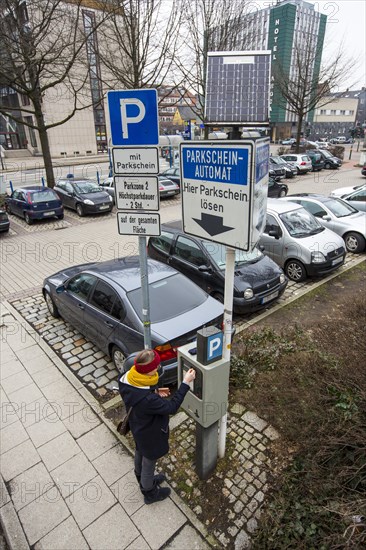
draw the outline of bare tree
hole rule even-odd
[[[280,60],[272,65],[272,82],[278,91],[273,101],[290,113],[294,114],[297,120],[296,147],[296,153],[299,150],[303,124],[307,117],[316,107],[320,107],[334,101],[334,97],[330,97],[330,93],[338,90],[349,77],[354,66],[353,62],[345,58],[344,51],[341,46],[336,54],[330,60],[320,65],[321,51],[317,46],[311,34],[299,33],[293,50],[290,70],[285,70]]]
[[[196,94],[197,102],[195,106],[191,106],[197,116],[204,122],[206,86],[207,55],[209,51],[235,51],[240,43],[240,50],[245,49],[247,40],[244,30],[245,22],[243,15],[247,4],[245,0],[197,0],[193,1],[187,0],[184,9],[184,26],[186,30],[182,32],[183,39],[176,62],[178,70],[183,76],[183,80],[188,88]],[[205,128],[206,138],[209,131]]]
[[[38,131],[45,165],[47,184],[50,188],[54,186],[54,177],[48,137],[48,130],[71,119],[78,110],[84,109],[92,103],[90,89],[87,85],[89,77],[89,72],[86,45],[89,39],[103,21],[105,14],[101,11],[96,24],[85,27],[82,14],[83,0],[31,0],[27,2],[23,0],[0,0],[0,43],[1,47],[0,66],[0,115]],[[52,115],[45,117],[43,99],[47,98],[56,101],[60,99],[67,97],[67,111],[60,120],[53,120]],[[9,96],[14,95],[21,100],[15,104],[9,101]],[[97,7],[98,3],[94,2],[93,7]]]
[[[123,0],[125,1],[115,0],[111,4],[113,8],[113,13],[108,26],[99,41],[99,53],[103,64],[109,72],[108,88],[119,87],[130,89],[148,88],[153,87],[158,88],[171,79],[171,73],[173,60],[176,54],[182,12],[181,8],[182,4],[181,0]]]

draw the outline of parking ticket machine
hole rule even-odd
[[[221,358],[210,364],[204,365],[197,360],[194,345],[191,343],[178,348],[178,385],[182,382],[185,372],[190,368],[194,368],[196,372],[196,378],[190,385],[190,390],[186,395],[182,407],[185,411],[190,416],[203,427],[206,428],[218,421],[226,412],[228,399],[229,377],[229,361]]]

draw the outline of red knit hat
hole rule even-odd
[[[136,363],[136,358],[134,364],[137,372],[141,374],[146,374],[151,372],[158,368],[161,362],[161,360],[159,354],[154,350],[150,350],[152,351],[154,355],[154,359],[148,363],[140,364],[141,363]]]

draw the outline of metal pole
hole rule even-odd
[[[349,160],[351,160],[353,148],[353,144],[351,144],[349,155]]]
[[[139,246],[140,268],[141,279],[142,299],[142,315],[143,323],[144,345],[145,349],[151,348],[151,333],[150,310],[149,298],[148,279],[148,267],[147,262],[146,241],[146,237],[140,235],[139,240]]]
[[[224,304],[224,335],[223,358],[230,361],[231,351],[231,339],[233,308],[234,277],[235,265],[235,250],[226,246],[226,260],[225,281]],[[218,447],[218,454],[219,458],[223,458],[225,455],[226,440],[227,424],[227,413],[220,419],[220,425]]]

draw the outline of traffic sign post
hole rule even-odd
[[[118,210],[129,210],[138,209],[142,210],[155,211],[159,210],[160,203],[159,196],[159,189],[158,178],[153,176],[138,177],[124,176],[114,176],[115,197]]]
[[[183,143],[180,145],[182,205],[183,213],[183,228],[185,233],[247,251],[255,247],[264,228],[265,220],[268,179],[269,138],[254,138],[249,140],[233,141]]]
[[[159,145],[157,91],[154,89],[134,89],[130,90],[107,91],[107,99],[109,112],[110,128],[110,133],[113,146]]]
[[[181,144],[180,154],[183,227],[185,233],[226,245],[226,259],[224,305],[224,340],[223,357],[230,363],[233,308],[234,275],[235,267],[235,249],[252,250],[256,245],[265,226],[268,184],[269,138],[254,138],[237,141],[194,142]],[[225,454],[227,414],[221,416],[218,438],[218,457],[223,458]],[[209,436],[209,445],[213,447],[212,432]]]
[[[125,175],[149,174],[148,175],[158,174],[159,170],[159,166],[158,147],[144,147],[146,148],[138,147],[116,147],[112,149],[113,167],[114,174]]]
[[[138,211],[133,213],[129,212],[117,212],[118,230],[121,235],[136,235],[140,237],[143,236],[159,236],[161,232],[160,227],[160,214],[152,214],[145,212]]]
[[[111,141],[113,146],[112,153],[112,159],[117,209],[124,210],[117,213],[118,230],[121,235],[135,235],[139,237],[139,248],[142,300],[142,314],[145,348],[151,348],[150,306],[149,302],[147,257],[146,252],[146,236],[155,235],[160,235],[160,215],[149,212],[158,210],[160,205],[158,180],[159,166],[158,147],[159,141],[157,91],[152,89],[108,91],[107,95]]]

